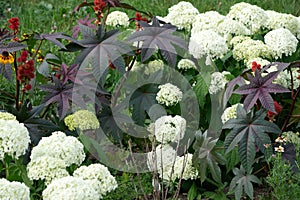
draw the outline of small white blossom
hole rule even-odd
[[[166,83],[166,84],[158,86],[159,90],[160,89],[158,93],[157,92],[156,100],[157,100],[159,104],[163,104],[167,106],[171,106],[175,105],[182,100],[182,95],[183,97],[182,91],[176,86],[170,83]]]
[[[74,171],[73,176],[75,177],[79,177],[85,180],[90,180],[92,185],[91,185],[97,192],[100,197],[104,196],[107,193],[116,189],[118,185],[115,179],[111,174],[107,167],[103,165],[98,163],[99,164],[92,164],[88,166],[82,166]]]
[[[177,142],[184,137],[185,132],[186,128],[186,120],[180,116],[176,115],[175,117],[169,116],[163,116],[159,118],[155,121],[154,134],[157,141],[163,144],[166,144],[172,142]]]
[[[292,55],[297,49],[298,41],[296,37],[287,29],[282,28],[278,28],[280,29],[273,30],[267,33],[264,37],[265,42],[268,46],[272,54],[275,58],[275,59],[282,58],[283,55],[288,56]]]
[[[233,105],[232,106],[225,109],[221,117],[222,123],[224,124],[230,119],[236,118],[237,116],[237,109],[238,105],[243,106],[242,104],[238,103]]]
[[[228,52],[228,47],[224,38],[215,32],[211,30],[206,30],[198,32],[191,36],[189,44],[189,53],[193,55],[196,59],[201,58],[205,56],[209,56],[212,60],[216,59],[221,58]]]
[[[83,161],[85,158],[84,147],[82,143],[76,138],[72,136],[66,136],[64,132],[56,131],[58,132],[53,132],[51,136],[42,138],[37,146],[35,146],[32,150],[31,157],[30,155],[31,160],[35,160],[40,157],[45,156],[52,157],[58,159],[63,160],[66,166],[69,166],[73,164],[80,165]]]
[[[265,27],[268,19],[268,16],[263,9],[255,5],[252,5],[248,3],[242,2],[241,3],[237,3],[231,7],[229,12],[226,16],[230,18],[241,22],[242,23],[250,30],[251,34],[253,34],[258,33],[261,29]]]
[[[126,13],[119,11],[114,11],[110,13],[107,16],[106,24],[110,26],[121,26],[128,27],[129,25],[129,18]]]
[[[3,160],[5,155],[6,154],[13,157],[14,158],[18,159],[21,155],[24,155],[27,149],[30,142],[30,138],[29,133],[27,129],[24,125],[23,123],[20,123],[16,120],[6,120],[0,119],[0,160]]]
[[[199,12],[190,2],[182,1],[175,5],[174,5],[168,9],[168,15],[162,19],[167,22],[178,27],[178,29],[185,29],[189,31],[191,27],[192,22],[193,22],[196,15],[200,13]]]
[[[42,194],[44,200],[91,200],[100,199],[100,197],[96,190],[91,186],[91,181],[87,180],[83,180],[82,178],[78,177],[67,176],[59,179],[57,179],[52,182],[47,187],[43,192]]]
[[[17,182],[15,181],[11,182],[3,178],[1,179],[0,180],[0,199],[5,200],[30,200],[30,191],[28,187],[23,183]]]
[[[211,80],[209,88],[209,93],[211,94],[215,94],[224,89],[226,85],[229,81],[227,77],[225,76],[230,75],[230,72],[225,71],[223,72],[214,72],[211,76]]]
[[[33,159],[35,160],[31,160],[27,166],[28,176],[30,180],[37,180],[42,179],[40,180],[45,180],[45,183],[48,184],[55,179],[61,178],[69,175],[66,169],[66,166],[64,161],[60,159],[52,157],[46,155]]]
[[[177,68],[180,69],[186,70],[191,69],[196,69],[196,65],[195,64],[192,60],[186,59],[181,59],[178,63]]]
[[[280,146],[274,148],[276,152],[278,152],[283,153],[284,151],[284,147]]]

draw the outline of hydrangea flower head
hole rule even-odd
[[[24,125],[23,123],[20,123],[16,120],[6,120],[0,119],[0,160],[3,160],[5,155],[6,154],[13,157],[14,158],[18,159],[20,156],[24,155],[31,141],[30,138],[29,133],[27,129]],[[9,114],[9,118],[11,117]]]
[[[76,138],[72,136],[66,136],[64,132],[56,131],[58,132],[53,132],[51,136],[47,137],[43,137],[40,141],[39,144],[32,149],[32,152],[30,157],[32,161],[44,156],[52,157],[64,161],[65,165],[69,166],[73,164],[80,165],[83,161],[85,158],[84,147],[82,143]]]
[[[215,94],[224,89],[226,84],[229,82],[229,78],[228,80],[227,76],[230,75],[230,72],[224,71],[222,73],[220,72],[214,72],[211,76],[211,80],[209,88],[209,93],[211,94]]]
[[[189,31],[196,15],[200,13],[199,12],[190,2],[182,1],[175,5],[174,5],[168,9],[168,15],[163,19],[168,23],[172,23],[170,24],[177,26],[179,30],[184,29],[185,29]]]
[[[83,178],[77,177],[68,176],[58,179],[57,179],[51,182],[43,192],[42,194],[44,200],[71,200],[69,199],[76,200],[89,200],[100,199],[100,197],[96,190],[92,187],[90,181],[86,180],[81,179]]]
[[[83,180],[87,180],[92,181],[92,186],[98,194],[101,197],[107,193],[114,190],[118,187],[118,185],[115,179],[111,174],[107,167],[101,164],[97,163],[98,164],[92,164],[88,166],[82,166],[74,171],[73,176],[82,178]]]
[[[166,84],[158,86],[159,90],[160,89],[158,93],[157,92],[156,100],[157,100],[159,104],[163,104],[167,106],[171,106],[175,105],[182,100],[182,95],[183,97],[182,91],[176,86],[170,83],[166,83]]]
[[[222,58],[228,51],[228,47],[224,38],[214,31],[212,30],[206,30],[198,32],[191,36],[189,44],[189,53],[193,55],[196,59],[206,56],[210,57],[213,61],[215,59]]]
[[[114,11],[110,13],[107,16],[106,24],[110,26],[116,27],[117,26],[121,26],[128,27],[129,25],[129,18],[126,13],[119,11]]]
[[[13,114],[6,112],[0,112],[0,119],[5,120],[16,120],[16,116],[13,115]]]
[[[191,69],[196,69],[196,65],[195,64],[192,60],[188,59],[181,59],[178,63],[177,68],[180,69],[186,70]]]
[[[159,118],[155,121],[155,125],[154,130],[155,139],[162,144],[166,144],[172,142],[177,142],[184,137],[185,132],[186,128],[186,120],[180,116],[176,115],[175,117],[169,116],[163,116]]]
[[[155,149],[155,153],[154,151],[147,153],[147,165],[150,171],[151,170],[156,170],[161,171],[161,169],[167,166],[171,163],[174,163],[177,156],[177,154],[175,150],[172,146],[168,145],[163,145],[159,144]]]
[[[288,56],[292,55],[297,49],[298,41],[296,37],[287,29],[283,28],[278,28],[280,29],[273,30],[267,33],[264,37],[265,42],[268,46],[272,54],[275,59],[282,58],[283,55]]]
[[[94,113],[90,111],[86,110],[79,110],[74,113],[66,117],[64,120],[65,123],[71,131],[75,130],[75,128],[78,128],[83,131],[86,130],[91,129],[95,129],[99,128],[100,125],[98,120]]]
[[[239,105],[243,106],[244,105],[238,103],[233,105],[232,106],[225,109],[221,117],[222,123],[224,124],[230,119],[236,118],[237,116],[237,108]]]
[[[15,200],[30,200],[30,191],[28,187],[23,183],[12,181],[14,182],[11,182],[3,178],[1,179],[0,180],[0,191],[1,191],[0,195],[0,199]]]

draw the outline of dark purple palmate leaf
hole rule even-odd
[[[264,108],[274,113],[276,113],[274,105],[274,101],[270,93],[281,93],[290,92],[288,89],[278,84],[275,84],[271,82],[278,76],[278,74],[282,71],[280,70],[270,73],[263,77],[262,77],[260,72],[257,69],[254,76],[247,74],[250,82],[250,84],[245,85],[241,86],[236,90],[233,92],[235,93],[243,95],[247,95],[244,101],[244,106],[248,112],[256,103],[258,99],[259,100]]]
[[[143,43],[141,47],[141,51],[142,61],[143,62],[150,58],[154,53],[157,48],[161,51],[161,53],[170,65],[174,67],[176,63],[177,55],[176,50],[174,46],[175,45],[184,49],[187,50],[187,43],[181,38],[172,34],[178,29],[176,27],[170,24],[165,24],[161,26],[157,18],[153,16],[152,22],[152,26],[143,21],[139,21],[139,24],[144,28],[140,31],[138,31],[129,36],[127,39],[128,42],[132,42],[143,41]]]
[[[43,33],[41,34],[36,34],[34,37],[35,39],[42,40],[44,39],[49,41],[63,49],[66,49],[65,45],[58,40],[59,39],[64,39],[70,41],[75,42],[75,38],[74,40],[73,38],[62,33],[58,33],[48,34]]]

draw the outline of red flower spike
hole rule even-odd
[[[261,69],[261,65],[260,64],[256,64],[258,63],[254,61],[252,63],[252,69],[253,73],[256,69],[260,70]]]
[[[18,31],[20,23],[19,20],[19,18],[15,17],[11,18],[8,20],[8,21],[10,25],[9,26],[10,29],[14,31],[15,31],[15,33]]]

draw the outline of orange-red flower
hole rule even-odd
[[[274,113],[270,111],[267,112],[267,115],[270,119],[274,117],[274,116],[279,114],[282,110],[283,109],[281,105],[276,101],[274,101],[274,105],[276,113]]]
[[[252,63],[252,69],[253,73],[256,69],[260,70],[261,69],[261,65],[254,61]]]
[[[8,21],[10,25],[9,26],[10,29],[16,32],[18,31],[20,25],[19,18],[15,17],[11,18],[8,20]]]

